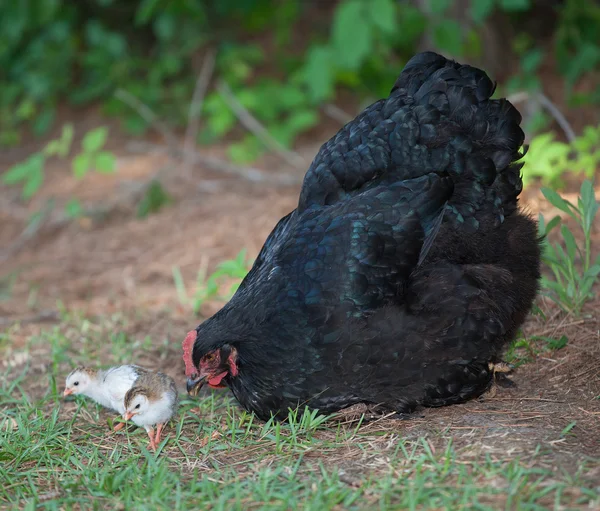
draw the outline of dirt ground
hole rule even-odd
[[[90,208],[119,197],[126,197],[133,186],[160,171],[175,203],[141,221],[133,215],[135,204],[122,200],[109,212],[43,230],[2,262],[2,275],[13,273],[16,277],[8,300],[0,302],[1,328],[21,319],[23,324],[12,336],[14,344],[4,349],[3,364],[19,365],[19,353],[28,337],[54,321],[59,299],[67,310],[76,310],[87,316],[109,316],[117,314],[127,318],[125,329],[130,336],[168,339],[169,343],[144,351],[136,363],[162,367],[183,385],[180,340],[200,321],[178,300],[171,269],[177,265],[192,290],[199,267],[206,264],[210,272],[222,260],[233,258],[244,246],[253,258],[277,220],[295,207],[300,186],[273,186],[266,182],[257,183],[217,173],[195,164],[190,171],[164,154],[136,154],[114,140],[119,166],[115,176],[90,175],[78,182],[60,165],[52,165],[44,189],[30,206],[0,210],[0,244],[6,252],[19,238],[27,212],[39,207],[49,197],[55,197],[59,204],[76,195]],[[517,386],[466,404],[440,409],[424,410],[408,421],[380,419],[365,427],[399,431],[406,436],[418,436],[435,431],[440,439],[451,437],[457,446],[474,445],[479,453],[494,458],[518,457],[526,461],[539,445],[548,466],[575,473],[583,459],[600,458],[600,300],[588,305],[581,320],[566,316],[548,303],[540,303],[548,318],[531,317],[524,330],[526,336],[568,337],[567,347],[553,352],[539,350],[511,376]],[[533,212],[549,211],[537,188],[525,192],[522,205]],[[274,156],[256,164],[274,175],[285,171]],[[214,313],[222,303],[207,303],[201,311],[204,316]],[[584,476],[600,482],[600,464],[594,464],[595,469]],[[301,153],[309,161],[319,144],[311,144]],[[4,189],[1,193],[13,203],[12,191]],[[30,356],[44,360],[44,349]],[[594,240],[599,241],[600,226],[595,226]],[[215,146],[210,154],[222,155],[223,150]],[[348,466],[348,478],[356,465]]]

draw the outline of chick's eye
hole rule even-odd
[[[140,407],[140,404],[138,404],[134,407],[137,409],[141,408]]]
[[[77,381],[73,383],[74,386],[78,386],[79,384],[79,382]]]

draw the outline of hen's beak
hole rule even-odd
[[[123,418],[126,420],[130,420],[134,415],[132,412],[128,411],[127,411],[123,414]]]
[[[188,394],[193,397],[197,396],[205,381],[207,377],[206,375],[198,376],[195,374],[187,379],[187,384],[186,386]]]
[[[74,389],[70,388],[65,388],[64,393],[63,391],[63,396],[65,397],[71,395],[74,391]]]

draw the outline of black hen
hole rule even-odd
[[[326,414],[360,402],[407,413],[417,405],[438,406],[460,402],[485,392],[492,379],[492,367],[525,319],[536,293],[540,274],[540,251],[535,222],[517,210],[517,199],[522,187],[518,161],[524,137],[518,112],[507,100],[490,100],[495,87],[483,71],[450,61],[434,53],[421,53],[409,61],[387,99],[377,101],[323,145],[307,173],[297,207],[276,225],[238,291],[224,308],[189,334],[184,343],[188,389],[194,395],[205,380],[213,387],[228,385],[241,404],[262,418],[287,416],[288,409],[305,404]]]

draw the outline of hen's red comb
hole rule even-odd
[[[185,372],[186,376],[190,376],[198,371],[195,369],[192,358],[192,353],[193,345],[195,341],[196,337],[196,331],[192,329],[186,336],[182,343],[183,353],[183,358],[185,365]]]

